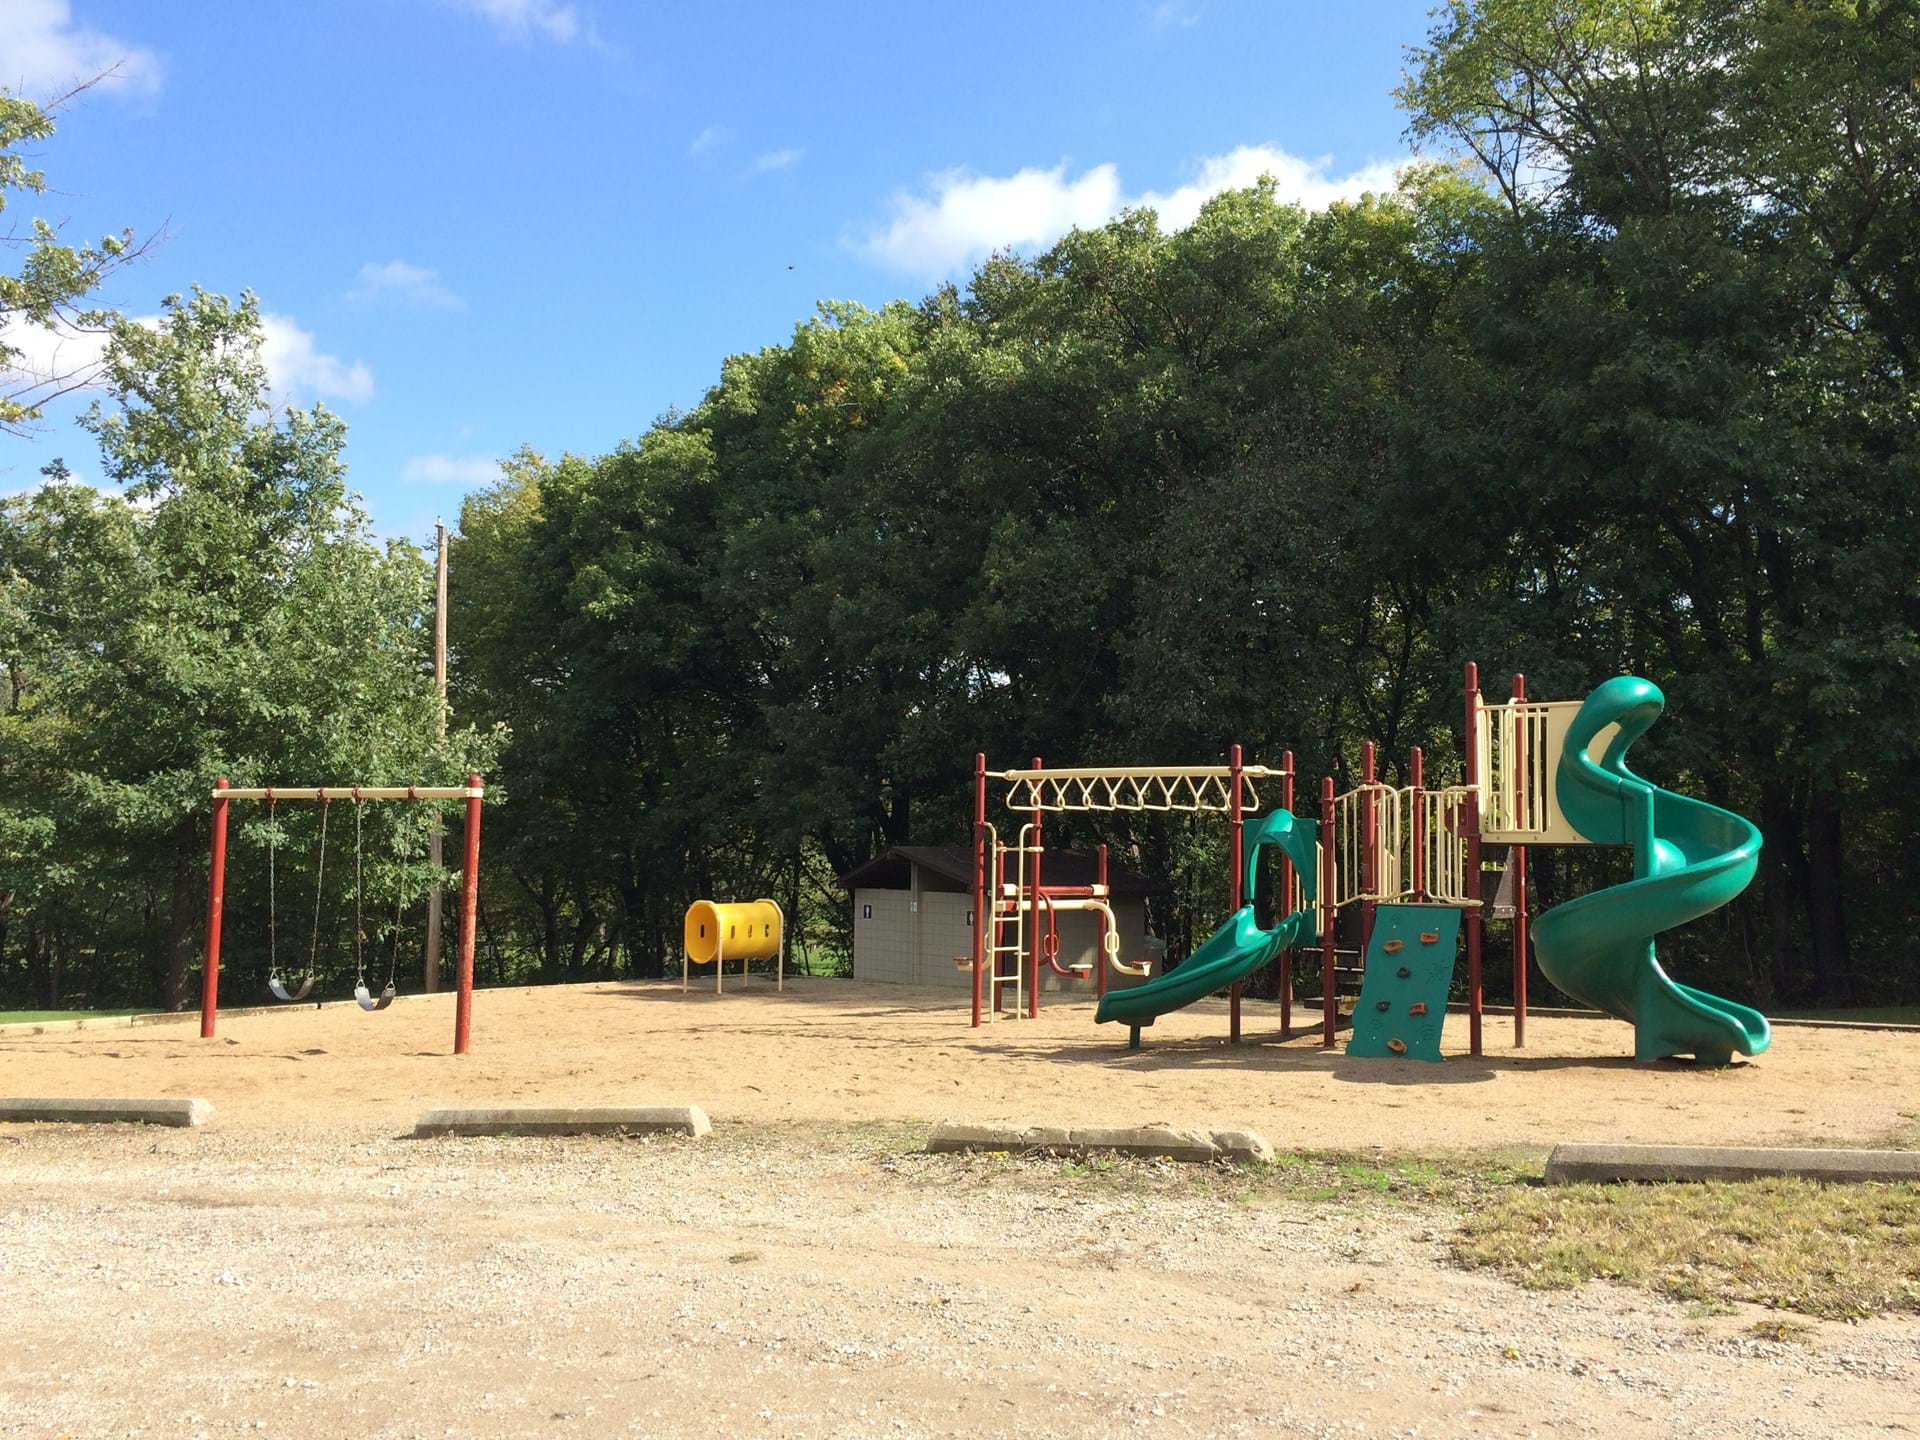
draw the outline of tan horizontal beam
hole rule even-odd
[[[1011,782],[1063,780],[1112,780],[1166,778],[1229,779],[1234,772],[1227,766],[1149,766],[1139,767],[1040,769],[1016,769],[989,773],[989,777]],[[1289,771],[1270,767],[1249,765],[1241,768],[1240,775],[1252,778],[1284,777]]]
[[[419,800],[480,798],[484,796],[484,787],[448,786],[347,786],[317,787],[274,787],[213,789],[210,794],[213,799],[245,800],[354,800],[412,799]]]

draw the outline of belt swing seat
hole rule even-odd
[[[332,797],[322,793],[316,869],[314,917],[305,972],[294,985],[279,972],[277,952],[277,829],[274,824],[274,798],[269,790],[267,839],[269,882],[269,990],[282,1002],[296,1002],[307,998],[316,984],[318,951],[324,896],[324,875],[329,811]],[[405,899],[404,886],[397,888],[395,915],[392,928],[388,974],[384,987],[377,995],[371,991],[366,974],[366,935],[364,919],[364,855],[363,800],[355,786],[353,793],[355,812],[354,939],[356,977],[353,998],[363,1011],[371,1013],[387,1009],[397,997],[397,962]]]
[[[395,917],[392,930],[389,971],[383,990],[376,996],[371,992],[366,979],[364,958],[365,932],[363,917],[363,853],[362,830],[363,802],[356,786],[354,795],[356,830],[355,875],[355,945],[356,979],[353,998],[363,1011],[371,1013],[387,1009],[395,1001],[399,935],[404,903],[404,890],[397,887]]]
[[[320,912],[321,886],[325,862],[327,807],[322,803],[319,837],[313,936],[305,972],[294,989],[290,989],[279,973],[277,959],[277,892],[276,859],[278,831],[275,822],[275,801],[270,792],[268,798],[267,854],[269,877],[269,959],[268,988],[275,998],[286,1003],[304,1000],[313,990],[315,981]]]

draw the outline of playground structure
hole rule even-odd
[[[1018,1018],[1023,1008],[1028,1019],[1038,1015],[1040,968],[1044,965],[1065,976],[1076,972],[1059,966],[1054,914],[1068,909],[1091,910],[1101,917],[1101,941],[1093,968],[1097,996],[1106,1003],[1108,970],[1137,977],[1150,974],[1150,961],[1127,962],[1120,957],[1119,933],[1109,903],[1106,846],[1099,847],[1097,880],[1088,886],[1048,885],[1044,878],[1044,816],[1049,813],[1219,813],[1228,816],[1233,911],[1249,911],[1251,890],[1243,860],[1246,811],[1260,809],[1259,783],[1279,783],[1281,810],[1291,813],[1294,780],[1291,751],[1279,767],[1246,766],[1240,745],[1233,746],[1226,766],[1047,769],[1037,756],[1028,770],[990,771],[984,754],[975,755],[973,893],[976,924],[970,963],[973,972],[972,1025],[1003,1016]],[[1028,817],[1010,845],[987,818],[989,782],[1006,784],[1006,807]],[[1233,1036],[1238,1039],[1241,995],[1237,973],[1222,980],[1230,986]],[[1291,866],[1282,875],[1283,894],[1297,889]],[[1011,1007],[1004,991],[1012,987]]]
[[[1439,1036],[1451,989],[1457,932],[1464,930],[1470,1054],[1483,1055],[1484,845],[1508,849],[1497,906],[1513,920],[1514,1047],[1526,1046],[1528,951],[1550,981],[1576,1000],[1634,1024],[1637,1059],[1689,1054],[1711,1064],[1766,1050],[1771,1032],[1757,1011],[1672,981],[1658,965],[1655,936],[1728,903],[1750,883],[1757,866],[1759,832],[1740,816],[1655,787],[1626,768],[1626,750],[1657,718],[1665,701],[1652,682],[1626,675],[1605,682],[1583,701],[1533,702],[1516,674],[1510,701],[1489,705],[1480,693],[1477,665],[1465,665],[1462,782],[1429,789],[1420,748],[1410,751],[1404,787],[1381,782],[1373,742],[1362,745],[1360,784],[1344,792],[1322,779],[1317,820],[1293,815],[1293,754],[1277,769],[1245,765],[1237,744],[1226,767],[1044,770],[993,772],[976,756],[974,854],[976,911],[973,1023],[1007,1011],[1001,992],[1026,980],[1028,1017],[1037,1014],[1036,967],[1048,958],[1028,913],[1069,898],[1043,883],[1042,814],[1063,811],[1213,811],[1228,815],[1233,913],[1183,964],[1139,987],[1101,992],[1095,1019],[1126,1023],[1132,1046],[1153,1018],[1228,988],[1230,1039],[1241,1039],[1241,983],[1264,964],[1309,944],[1320,950],[1322,1045],[1335,1045],[1342,976],[1360,985],[1350,1054],[1439,1060]],[[1634,851],[1635,879],[1567,901],[1534,922],[1528,912],[1527,855],[1534,845],[1628,845]],[[1284,856],[1273,926],[1259,926],[1251,904],[1259,848],[1268,843]],[[1015,845],[1005,845],[987,819],[988,780],[1007,784],[1006,808],[1030,813]],[[1248,851],[1247,814],[1261,808],[1254,782],[1281,781],[1279,808],[1256,822]],[[1291,969],[1279,987],[1283,1036],[1292,1034]],[[1344,953],[1335,944],[1344,909],[1358,944]]]
[[[316,801],[321,807],[319,863],[316,868],[315,930],[304,975],[297,989],[289,989],[279,973],[277,943],[277,903],[273,841],[269,840],[269,989],[282,1001],[305,999],[314,985],[319,927],[319,901],[324,879],[326,816],[333,801],[350,801],[355,807],[355,1000],[363,1010],[376,1011],[389,1007],[396,993],[398,908],[394,950],[385,987],[376,998],[366,982],[362,905],[361,806],[370,801],[399,800],[410,802],[460,799],[466,802],[461,913],[458,941],[454,1054],[466,1054],[470,1048],[473,965],[479,890],[480,826],[484,789],[480,776],[470,775],[465,786],[413,786],[231,787],[226,777],[218,778],[212,791],[213,806],[208,920],[202,982],[200,1037],[208,1040],[214,1037],[218,1008],[229,812],[232,801],[262,801],[272,810],[281,801]]]
[[[689,987],[689,964],[713,964],[716,994],[723,993],[724,965],[729,960],[741,961],[743,982],[750,961],[773,959],[776,963],[776,990],[783,990],[786,930],[783,910],[775,900],[764,898],[749,902],[725,903],[699,899],[689,906],[683,922],[683,992]]]

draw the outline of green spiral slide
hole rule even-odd
[[[1215,933],[1177,967],[1139,986],[1107,991],[1096,1011],[1096,1022],[1120,1021],[1129,1024],[1136,1044],[1139,1029],[1169,1011],[1185,1007],[1246,976],[1290,946],[1313,940],[1313,904],[1317,891],[1316,822],[1278,810],[1247,827],[1244,894],[1254,894],[1260,848],[1273,843],[1285,852],[1301,879],[1306,908],[1279,918],[1271,931],[1260,928],[1252,903],[1238,908]]]
[[[1635,1058],[1644,1062],[1687,1053],[1709,1064],[1729,1064],[1733,1054],[1758,1055],[1771,1043],[1768,1020],[1753,1009],[1673,981],[1657,961],[1654,937],[1730,903],[1755,876],[1762,836],[1745,818],[1701,801],[1667,792],[1638,777],[1625,765],[1628,748],[1651,727],[1664,708],[1664,695],[1652,681],[1623,675],[1602,684],[1583,703],[1570,726],[1555,777],[1556,797],[1563,815],[1589,842],[1633,846],[1635,879],[1561,904],[1534,920],[1533,938],[1540,969],[1563,993],[1635,1025]],[[1618,726],[1596,761],[1589,748],[1610,726]]]

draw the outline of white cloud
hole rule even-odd
[[[403,467],[402,478],[412,483],[479,485],[489,484],[501,478],[501,467],[497,459],[481,456],[455,456],[439,453],[431,453],[410,458]]]
[[[452,0],[458,7],[487,21],[504,37],[522,42],[538,38],[565,46],[583,37],[585,31],[576,8],[572,5],[551,0]]]
[[[1198,178],[1167,193],[1147,192],[1129,204],[1154,208],[1165,228],[1174,229],[1190,226],[1207,200],[1224,191],[1250,187],[1263,175],[1273,175],[1280,200],[1315,210],[1323,209],[1337,201],[1357,199],[1362,193],[1391,191],[1400,162],[1375,162],[1342,176],[1331,175],[1332,156],[1305,159],[1273,146],[1241,146],[1228,153],[1202,160]]]
[[[274,403],[289,403],[309,396],[364,403],[373,398],[373,373],[363,360],[348,361],[320,349],[314,335],[288,316],[263,311],[261,357]],[[18,323],[0,330],[0,339],[20,353],[0,369],[0,386],[17,389],[24,383],[40,387],[97,389],[108,336],[63,325],[55,330]],[[134,316],[137,324],[158,326],[161,316]]]
[[[1151,11],[1151,22],[1155,28],[1189,28],[1199,23],[1204,14],[1205,6],[1195,0],[1163,0]]]
[[[41,100],[61,93],[78,83],[110,71],[99,88],[129,94],[151,94],[159,89],[164,66],[155,52],[99,31],[74,26],[69,0],[5,0],[0,5],[0,84]]]
[[[1167,192],[1126,193],[1117,166],[1106,162],[1071,178],[1064,163],[1050,169],[1026,168],[1008,176],[981,176],[959,169],[931,175],[923,193],[901,193],[892,198],[890,219],[858,241],[858,248],[885,267],[929,280],[953,276],[999,248],[1034,249],[1047,246],[1072,229],[1098,226],[1125,208],[1152,207],[1167,230],[1190,226],[1207,200],[1222,191],[1250,186],[1264,173],[1275,177],[1280,199],[1317,209],[1339,200],[1392,189],[1397,162],[1375,162],[1343,176],[1331,174],[1332,157],[1303,158],[1273,146],[1244,146],[1200,162],[1196,179]]]
[[[436,270],[396,259],[385,262],[369,262],[360,268],[356,285],[348,293],[348,300],[364,304],[390,302],[415,309],[463,309],[466,302],[443,282]]]
[[[107,337],[99,332],[78,329],[64,324],[52,329],[21,323],[0,326],[0,342],[16,353],[0,366],[0,387],[12,392],[28,386],[60,388],[75,382],[85,388],[102,361]]]
[[[263,311],[261,355],[276,397],[306,394],[364,404],[372,398],[374,386],[371,369],[363,361],[344,362],[340,357],[320,350],[312,333],[299,326],[291,317]]]
[[[731,138],[731,132],[727,127],[719,125],[709,125],[701,130],[689,144],[689,154],[696,156],[704,155],[724,144]]]
[[[749,175],[757,175],[790,169],[800,161],[804,152],[797,148],[784,148],[764,153],[755,158],[749,170]]]
[[[885,228],[868,236],[861,248],[890,269],[930,277],[951,275],[1002,246],[1033,247],[1048,244],[1070,229],[1100,224],[1124,205],[1118,170],[1113,164],[1099,165],[1070,181],[1064,163],[1049,170],[1028,168],[1006,177],[975,176],[959,169],[929,176],[930,195],[897,194],[892,203],[893,216]]]

